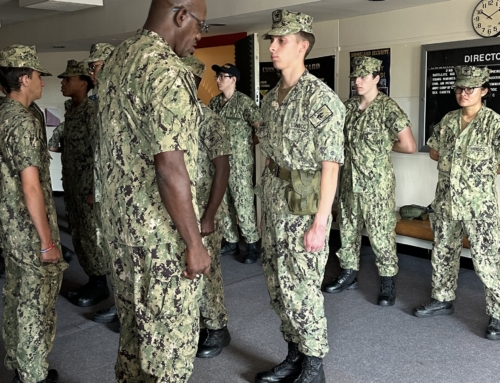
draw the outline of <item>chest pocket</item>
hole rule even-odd
[[[491,148],[487,146],[469,146],[466,152],[467,164],[472,174],[493,174],[494,172],[493,166],[494,164]]]

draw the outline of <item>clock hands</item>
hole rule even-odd
[[[492,19],[491,15],[486,14],[482,9],[481,12],[481,13],[487,17],[487,18]],[[497,9],[497,11],[495,13],[499,11]]]

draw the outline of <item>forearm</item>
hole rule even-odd
[[[225,192],[227,188],[230,170],[228,156],[222,156],[217,158],[213,161],[215,165],[215,174],[213,178],[211,188],[209,200],[207,205],[205,211],[204,215],[213,219],[223,199]]]
[[[338,179],[339,164],[334,162],[324,161],[323,164],[321,179],[321,196],[318,211],[313,222],[313,226],[326,227],[331,211],[336,192]]]
[[[47,217],[46,208],[42,189],[39,181],[38,170],[37,168],[29,168],[21,172],[21,177],[24,197],[26,205],[32,221],[38,233],[41,243],[41,248],[44,249],[50,247],[53,242],[52,234]]]
[[[416,150],[416,144],[410,127],[405,127],[397,136],[398,140],[393,145],[392,150],[396,152],[410,154],[414,153]]]
[[[202,247],[202,243],[196,216],[194,211],[191,190],[191,182],[184,161],[184,155],[183,151],[174,151],[176,152],[161,153],[155,156],[155,163],[158,189],[163,203],[168,213],[171,217],[179,233],[189,248]]]

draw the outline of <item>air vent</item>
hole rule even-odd
[[[23,7],[41,9],[45,10],[62,11],[75,11],[98,6],[103,6],[103,0],[19,0],[19,6]]]

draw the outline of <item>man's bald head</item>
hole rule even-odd
[[[152,0],[150,10],[144,28],[155,32],[162,36],[172,48],[178,56],[185,57],[194,51],[194,47],[201,38],[201,24],[199,20],[204,21],[207,13],[205,0]]]

